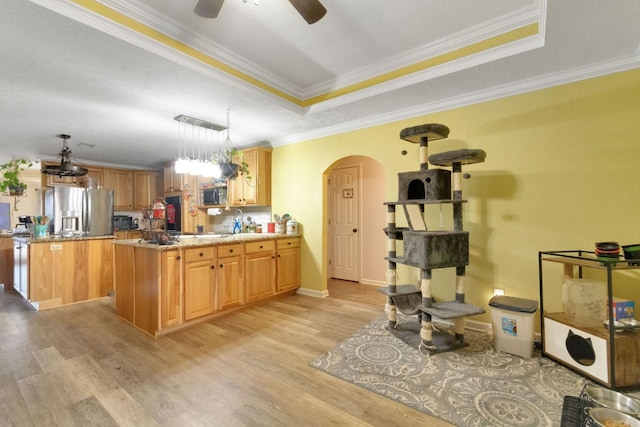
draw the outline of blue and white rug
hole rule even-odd
[[[312,362],[311,366],[376,393],[458,426],[560,426],[564,395],[579,396],[584,386],[592,382],[546,358],[538,357],[537,353],[530,359],[495,351],[491,346],[492,337],[490,332],[465,331],[465,340],[469,345],[459,350],[424,356],[418,349],[420,326],[415,316],[407,317],[400,314],[398,328],[389,332],[387,317],[383,314],[332,350]],[[449,325],[435,324],[440,329],[448,329]]]

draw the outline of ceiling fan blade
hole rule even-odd
[[[199,0],[194,9],[194,13],[200,17],[209,18],[215,18],[217,17],[224,2],[224,0]]]
[[[295,8],[301,16],[305,19],[308,24],[312,24],[318,21],[325,15],[327,11],[325,7],[321,4],[319,0],[288,0]]]

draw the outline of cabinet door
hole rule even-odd
[[[246,270],[245,277],[246,302],[253,302],[271,296],[275,294],[275,274],[276,270],[275,255],[275,250],[271,251],[247,254],[245,261],[245,266]]]
[[[104,186],[103,177],[103,170],[99,168],[87,167],[88,171],[87,175],[82,176],[78,178],[78,185],[86,188],[90,187],[95,188],[100,188]]]
[[[147,171],[133,171],[133,209],[138,210],[150,207],[152,201],[156,196],[155,192],[156,186],[156,173]]]
[[[249,171],[252,178],[248,180],[242,175],[230,182],[229,192],[230,202],[233,206],[252,205],[268,206],[271,202],[271,150],[264,147],[253,147],[242,150],[243,155],[243,159],[248,165]]]
[[[182,324],[182,296],[183,292],[182,283],[182,262],[179,250],[171,250],[162,253],[161,269],[162,273],[161,288],[161,327],[167,327]]]
[[[4,238],[0,237],[0,283],[3,283],[6,289],[12,288],[14,283],[13,280],[13,251],[14,247],[13,244],[13,240],[9,237]]]
[[[28,288],[28,273],[27,269],[28,261],[28,245],[14,241],[14,251],[13,255],[14,259],[14,289],[20,293],[25,299],[29,299]]]
[[[277,292],[283,292],[300,287],[300,251],[299,247],[293,247],[291,248],[278,249],[277,258]]]
[[[179,174],[175,173],[174,165],[174,161],[164,163],[164,192],[171,192],[182,191],[181,178],[183,177]]]
[[[243,263],[243,259],[241,255],[226,257],[218,259],[217,283],[218,293],[218,302],[220,310],[233,306],[243,304],[243,286],[242,275],[243,271],[242,267]]]
[[[184,300],[185,320],[190,320],[202,316],[213,313],[216,308],[216,284],[215,259],[211,255],[213,252],[213,247],[209,248],[195,248],[185,250]]]
[[[50,175],[47,175],[47,186],[79,186],[79,177]]]
[[[114,190],[114,210],[131,210],[133,205],[132,184],[132,172],[127,170],[107,169],[105,171],[105,188]]]

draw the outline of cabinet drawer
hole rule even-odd
[[[245,250],[247,254],[255,253],[260,252],[271,251],[275,250],[276,246],[276,242],[272,240],[267,241],[251,242],[245,244]]]
[[[299,247],[300,242],[300,238],[289,238],[285,239],[281,239],[277,240],[277,247],[278,249]]]
[[[215,249],[212,245],[208,247],[202,247],[185,249],[185,262],[190,262],[208,259],[213,259],[215,256]]]
[[[218,258],[230,256],[239,255],[243,254],[243,246],[242,242],[237,244],[223,245],[217,247],[217,254]]]

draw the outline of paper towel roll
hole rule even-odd
[[[219,215],[223,212],[222,211],[220,208],[210,208],[207,210],[207,214],[212,216]]]

